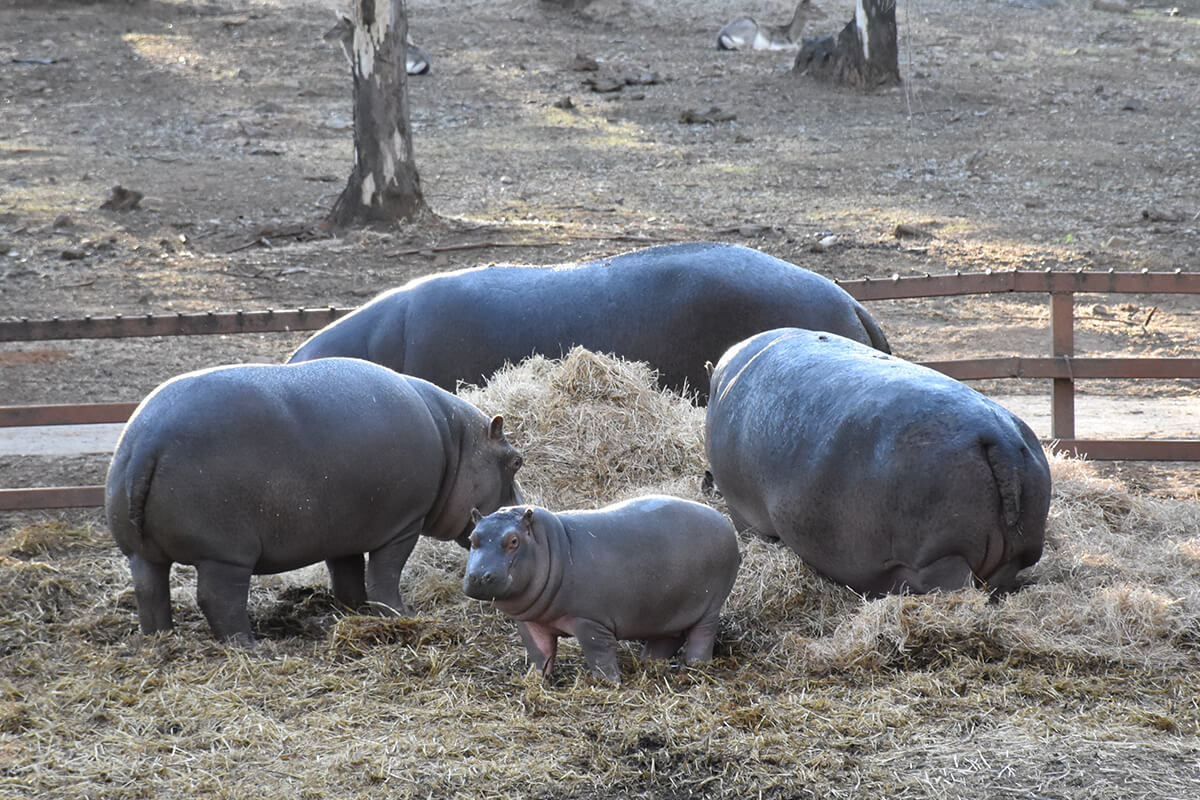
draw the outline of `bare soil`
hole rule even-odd
[[[0,16],[0,318],[356,304],[415,275],[491,262],[550,263],[579,260],[671,240],[720,239],[755,246],[835,278],[1015,268],[1196,270],[1200,205],[1200,2],[1134,3],[1128,14],[1095,9],[1090,2],[911,2],[898,7],[904,86],[865,94],[825,86],[790,73],[792,53],[721,53],[713,47],[716,28],[741,12],[777,23],[790,15],[787,1],[739,4],[598,0],[579,12],[529,0],[409,2],[410,30],[433,57],[433,74],[409,79],[416,157],[425,193],[436,216],[415,225],[327,237],[316,228],[344,183],[352,158],[350,85],[342,54],[324,38],[338,2],[147,2],[6,2]],[[216,363],[283,359],[300,335],[19,343],[0,346],[0,403],[136,400],[171,374]],[[914,358],[1046,352],[1048,315],[1043,299],[994,297],[872,303],[898,354]],[[1200,297],[1099,296],[1081,299],[1077,348],[1086,353],[1200,355]],[[1084,391],[1197,397],[1196,382],[1092,383]],[[4,485],[45,484],[41,463],[5,458],[0,468]],[[810,23],[808,36],[835,32],[851,15],[850,3],[824,3],[827,19]],[[117,184],[145,195],[134,211],[99,208]],[[715,107],[736,117],[716,124],[684,124],[682,114]],[[1148,482],[1168,493],[1195,492],[1192,478]],[[987,390],[1044,393],[1044,384],[983,386]],[[625,84],[618,91],[596,92],[585,81],[602,78]],[[928,237],[895,237],[898,223],[918,226]],[[577,54],[595,60],[597,71],[575,70]],[[837,243],[818,253],[813,242],[832,234]]]
[[[597,0],[578,12],[531,0],[408,0],[412,35],[433,57],[433,73],[409,80],[418,171],[435,217],[410,226],[326,236],[317,227],[346,181],[352,160],[350,75],[339,50],[322,36],[333,25],[336,0],[115,0],[93,3],[0,0],[0,319],[358,304],[417,275],[493,262],[559,263],[675,240],[720,239],[756,247],[834,278],[1011,269],[1200,271],[1200,1],[913,0],[898,4],[902,86],[872,93],[845,92],[791,74],[791,53],[718,53],[715,31],[739,13],[782,24],[791,14],[790,0]],[[759,576],[782,610],[769,616],[748,591],[712,671],[633,670],[633,690],[521,678],[522,656],[507,620],[460,604],[449,551],[435,550],[436,600],[421,600],[431,640],[338,638],[366,618],[320,613],[322,589],[287,598],[278,579],[258,585],[258,611],[277,603],[290,614],[261,654],[230,653],[208,640],[189,588],[176,587],[182,634],[139,641],[128,577],[96,511],[0,515],[1,566],[15,588],[0,601],[0,792],[32,797],[257,796],[631,797],[754,796],[750,788],[721,777],[746,765],[774,772],[760,797],[902,796],[1187,797],[1196,784],[1195,605],[1179,586],[1196,586],[1196,465],[1119,463],[1099,469],[1155,502],[1184,521],[1155,523],[1142,500],[1089,483],[1053,510],[1054,550],[1037,566],[1041,593],[1020,592],[1012,604],[939,596],[867,603],[811,578],[790,558]],[[134,401],[175,373],[220,363],[281,360],[304,337],[287,335],[0,343],[0,404]],[[919,359],[1047,353],[1049,313],[1043,298],[994,296],[871,303],[899,355]],[[1080,353],[1200,356],[1200,296],[1080,297],[1076,347]],[[0,487],[98,483],[105,457],[0,455]],[[1082,391],[1143,400],[1150,416],[1158,396],[1200,403],[1196,381],[1086,383]],[[893,654],[821,674],[789,656],[821,646],[851,653],[859,641]],[[806,34],[835,33],[852,15],[852,1],[819,0],[826,13]],[[1015,607],[1049,635],[1046,648],[995,620]],[[117,184],[145,195],[130,212],[100,209]],[[1046,395],[1044,382],[982,383],[987,393]],[[20,547],[19,540],[58,530],[65,516],[68,545]],[[683,114],[716,108],[735,117],[715,124],[681,123]],[[494,784],[498,759],[518,765],[516,777]],[[1108,548],[1093,532],[1111,523],[1122,535]],[[558,784],[530,785],[549,763]],[[593,92],[588,79],[623,84],[617,91]],[[574,70],[577,54],[596,60],[597,71]],[[901,222],[929,235],[896,238]],[[551,745],[525,758],[536,733]],[[946,625],[928,621],[945,605]]]

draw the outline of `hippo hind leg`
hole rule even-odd
[[[252,646],[255,642],[251,629],[248,613],[248,595],[252,568],[244,566],[212,561],[197,562],[197,601],[213,632],[218,638],[232,640],[239,645]]]
[[[364,576],[365,570],[365,559],[362,553],[330,559],[325,561],[330,577],[331,590],[338,602],[351,609],[358,609],[367,603],[367,595]]]
[[[687,664],[706,662],[711,661],[719,624],[719,617],[721,604],[717,604],[714,608],[710,609],[695,625],[686,632],[687,644],[683,661]]]
[[[617,642],[613,632],[596,621],[585,619],[576,619],[571,631],[578,641],[585,660],[591,672],[614,683],[619,683],[620,675],[617,660]]]
[[[682,634],[646,640],[642,652],[642,659],[666,660],[673,657],[683,644],[685,638]]]
[[[164,564],[151,562],[136,554],[128,558],[136,598],[140,630],[144,634],[149,635],[171,630],[173,626],[170,599],[169,577],[171,566],[169,562]]]
[[[975,585],[977,582],[970,564],[962,555],[952,554],[935,560],[919,568],[914,568],[906,564],[896,564],[883,573],[875,590],[878,594],[907,593],[921,594],[939,590],[952,591]]]

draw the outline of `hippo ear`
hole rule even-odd
[[[470,517],[473,524],[478,524],[482,520],[483,516],[477,508],[473,507],[470,513]]]
[[[710,361],[706,361],[704,366],[707,376],[711,379],[714,369],[714,364]]]
[[[488,434],[490,439],[495,440],[500,440],[503,436],[503,419],[502,415],[496,415],[491,420]]]
[[[532,535],[534,508],[530,506],[525,509],[521,519],[521,527],[526,530],[526,532]]]

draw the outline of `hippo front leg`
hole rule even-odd
[[[256,643],[251,630],[248,612],[248,595],[252,568],[244,566],[212,561],[201,561],[196,563],[197,575],[197,601],[213,632],[218,638],[232,640],[239,645],[252,646]]]
[[[399,587],[401,573],[416,544],[419,534],[418,529],[401,534],[379,549],[370,552],[366,570],[366,591],[368,600],[402,616],[411,616],[411,610],[402,600]]]
[[[328,559],[325,563],[329,572],[332,592],[339,603],[351,609],[360,609],[367,601],[367,593],[365,585],[365,559],[362,553]]]
[[[136,599],[140,630],[144,634],[150,635],[171,630],[173,626],[170,598],[169,576],[171,567],[170,563],[163,564],[150,562],[135,554],[128,558]]]
[[[517,625],[529,659],[533,663],[544,678],[548,678],[552,672],[554,665],[559,634],[555,630],[530,622],[518,621]]]

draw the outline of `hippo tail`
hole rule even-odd
[[[1036,562],[1041,556],[1044,531],[1036,521],[1040,513],[1043,520],[1049,495],[1043,498],[1037,488],[1038,483],[1036,459],[1021,443],[1002,438],[997,440],[983,442],[984,453],[992,474],[999,501],[1000,541],[990,541],[983,563],[976,574],[994,588],[1003,589],[1014,582],[1017,571]]]
[[[1021,515],[1021,479],[1019,454],[1012,454],[1002,443],[989,443],[984,446],[986,457],[999,495],[1001,516],[1007,529],[1011,531],[1018,526]]]
[[[888,354],[892,353],[889,343],[882,329],[862,305],[855,300],[855,311],[868,336],[871,346],[878,350]]]
[[[124,454],[116,461],[106,489],[106,515],[109,527],[120,549],[127,554],[133,552],[145,554],[153,545],[145,531],[145,510],[157,465],[157,454],[134,447],[134,452]]]

